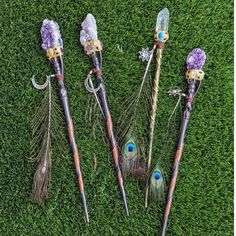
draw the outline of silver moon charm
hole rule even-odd
[[[51,76],[47,76],[46,78],[47,78],[44,84],[41,85],[36,83],[34,74],[32,78],[31,81],[32,79],[32,84],[36,89],[40,90],[44,89],[48,86],[49,82]]]

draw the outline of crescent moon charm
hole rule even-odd
[[[90,93],[94,93],[98,92],[101,86],[101,83],[96,87],[95,88],[91,79],[91,76],[92,72],[91,70],[89,74],[88,74],[86,79],[85,80],[85,86],[88,92],[89,91]]]
[[[51,76],[46,76],[47,79],[46,79],[45,83],[41,85],[37,83],[36,83],[34,74],[32,78],[31,81],[32,79],[32,84],[34,87],[35,88],[39,90],[40,90],[44,89],[48,86],[49,82]]]

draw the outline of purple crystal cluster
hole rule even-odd
[[[60,30],[58,23],[52,20],[45,19],[42,24],[41,30],[42,44],[42,48],[45,50],[52,48],[56,46],[62,47],[63,46],[63,42],[61,37]]]
[[[96,21],[93,15],[89,13],[86,17],[84,21],[82,22],[81,27],[82,25],[82,30],[80,32],[80,41],[81,45],[84,45],[85,42],[91,40],[96,40],[97,38],[98,33],[97,32],[97,28]]]
[[[188,55],[187,60],[186,64],[187,62],[187,69],[202,69],[203,65],[205,64],[206,56],[205,52],[201,49],[200,48],[197,48],[193,49]]]

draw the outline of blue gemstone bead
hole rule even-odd
[[[163,40],[164,38],[164,33],[163,32],[159,32],[158,34],[158,38],[159,40]]]

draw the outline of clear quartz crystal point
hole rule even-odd
[[[169,10],[166,8],[165,8],[159,12],[157,17],[156,26],[156,32],[161,31],[168,31],[169,19]]]

